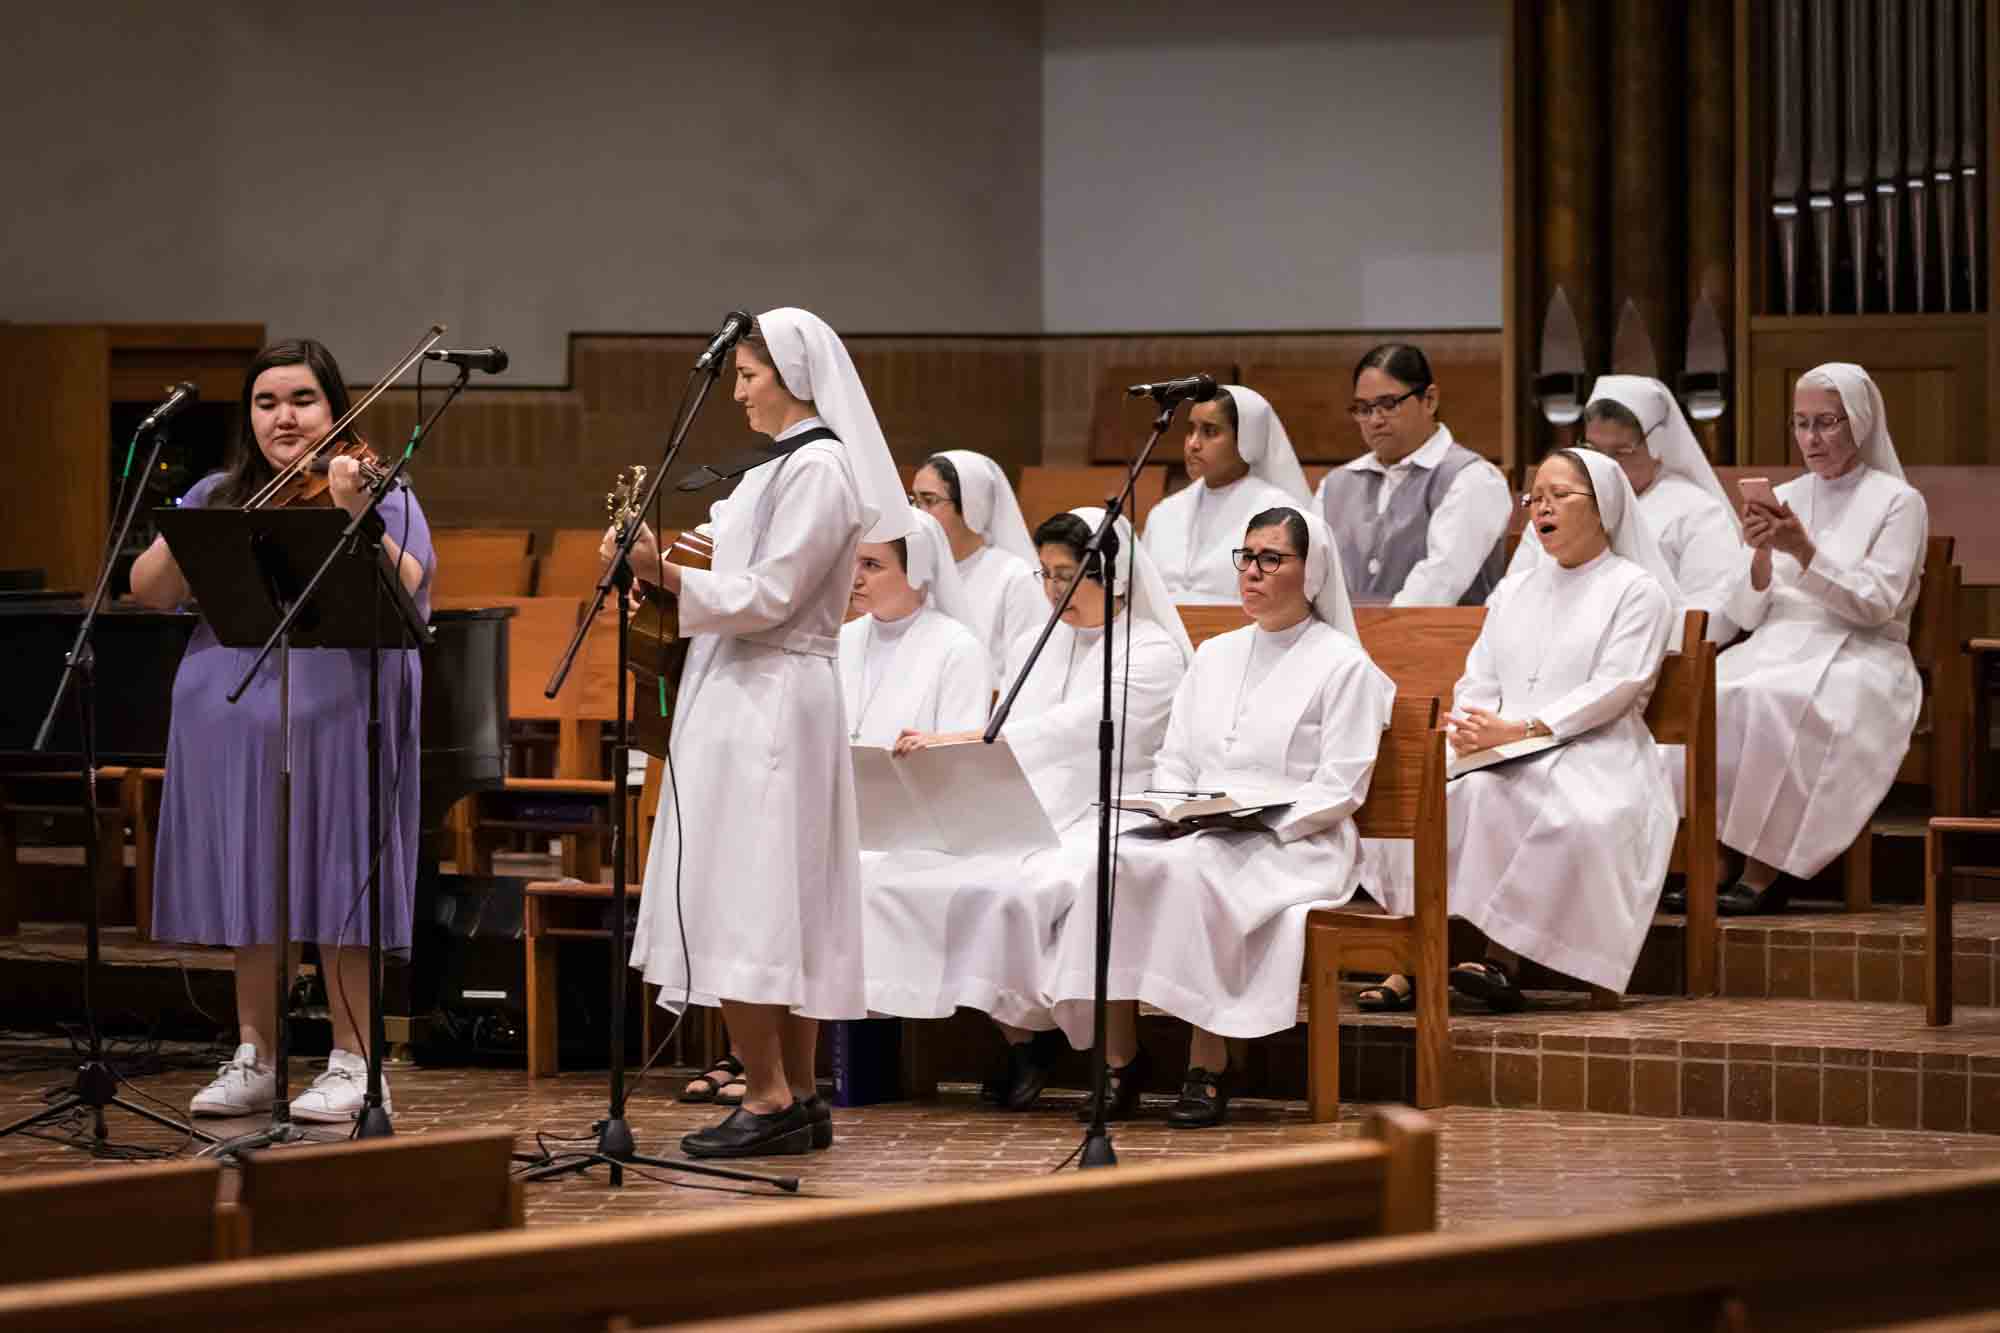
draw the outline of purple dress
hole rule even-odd
[[[153,932],[158,939],[234,947],[273,942],[280,737],[278,727],[278,664],[275,652],[237,704],[225,698],[257,651],[222,646],[205,621],[197,627],[176,675],[156,860]],[[291,653],[290,714],[292,741],[291,940],[334,945],[367,945],[367,652],[302,648]],[[384,948],[409,949],[418,843],[421,664],[417,651],[403,648],[381,656],[383,881]],[[432,538],[421,505],[401,489],[379,507],[388,532],[425,570],[415,601],[427,618],[434,572]],[[178,503],[201,507],[222,479],[219,473],[197,482]]]

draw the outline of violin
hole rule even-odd
[[[362,464],[362,476],[370,486],[378,486],[388,472],[381,459],[350,427],[359,416],[446,334],[446,325],[434,323],[413,349],[330,426],[324,435],[272,478],[242,506],[246,509],[333,505],[329,490],[328,466],[334,457],[353,457]]]

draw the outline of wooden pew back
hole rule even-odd
[[[159,1333],[287,1328],[311,1310],[338,1310],[341,1325],[384,1330],[570,1330],[612,1323],[713,1318],[1058,1273],[1090,1273],[1144,1255],[1164,1260],[1250,1252],[1429,1230],[1435,1225],[1436,1134],[1428,1117],[1389,1107],[1361,1139],[1168,1163],[868,1196],[706,1210],[682,1216],[361,1247],[118,1279],[34,1284],[0,1292],[0,1330],[60,1328],[75,1333],[145,1324]]]
[[[203,1160],[141,1165],[108,1170],[100,1167],[29,1176],[0,1182],[0,1284],[35,1283],[137,1270],[204,1263],[219,1256],[216,1204],[221,1168],[215,1161]]]
[[[1031,465],[1022,469],[1017,499],[1030,534],[1047,518],[1079,507],[1101,507],[1106,499],[1123,485],[1128,469],[1121,467],[1076,467]],[[1145,518],[1164,496],[1165,468],[1149,467],[1142,472],[1135,486],[1133,507],[1128,516],[1142,530]]]
[[[268,1256],[502,1230],[522,1226],[521,1185],[511,1177],[513,1136],[509,1131],[474,1130],[438,1133],[252,1152],[242,1155],[240,1196],[233,1207],[233,1257]]]
[[[533,580],[532,533],[526,530],[439,529],[432,534],[437,563],[437,574],[432,586],[432,597],[472,595],[518,597],[530,595]]]
[[[1219,383],[1237,382],[1234,362],[1201,366],[1157,364],[1129,364],[1106,366],[1098,375],[1093,391],[1088,456],[1092,464],[1128,465],[1144,441],[1156,409],[1149,400],[1135,401],[1125,393],[1129,386],[1204,372],[1213,375]],[[1184,407],[1175,418],[1175,430],[1162,438],[1153,455],[1153,464],[1161,466],[1179,462],[1188,413]]]
[[[603,567],[598,552],[605,530],[600,529],[560,529],[555,532],[548,551],[539,558],[535,589],[537,596],[564,596],[587,597],[593,593]]]
[[[1987,1310],[2000,1303],[2000,1233],[1990,1223],[2000,1199],[2000,1170],[1989,1169],[1886,1183],[1797,1191],[1770,1198],[1412,1237],[1160,1264],[748,1318],[732,1325],[732,1333],[816,1333],[820,1330],[1126,1328],[1205,1333],[1224,1309],[1238,1327],[1318,1327],[1336,1310],[1343,1325],[1372,1330],[1671,1330],[1758,1329],[1760,1333],[1871,1328],[1895,1321]]]
[[[1353,365],[1377,339],[1356,337],[1352,359],[1305,365],[1255,363],[1244,366],[1240,382],[1266,396],[1282,421],[1300,459],[1312,463],[1343,463],[1359,456],[1367,449],[1348,408],[1353,398]],[[1440,420],[1458,424],[1454,434],[1460,444],[1498,463],[1501,443],[1497,435],[1480,431],[1502,418],[1502,366],[1484,348],[1460,353],[1447,349],[1448,337],[1426,345],[1440,392]]]

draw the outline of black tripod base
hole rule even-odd
[[[390,1117],[385,1108],[379,1102],[365,1105],[359,1117],[357,1128],[353,1136],[358,1139],[390,1138],[394,1132]]]
[[[524,1181],[534,1182],[571,1174],[579,1174],[601,1164],[610,1168],[610,1184],[622,1187],[625,1166],[640,1166],[681,1172],[746,1183],[768,1185],[788,1193],[796,1193],[800,1185],[799,1178],[788,1176],[766,1176],[688,1161],[656,1158],[638,1154],[630,1127],[623,1118],[612,1118],[603,1123],[596,1151],[567,1160],[562,1160],[523,1174]]]
[[[1088,1133],[1081,1152],[1080,1169],[1116,1166],[1117,1159],[1109,1134],[1101,1128],[1093,1127]]]
[[[103,1112],[107,1108],[115,1108],[137,1116],[161,1127],[212,1144],[214,1137],[170,1117],[117,1096],[118,1077],[104,1061],[92,1059],[79,1066],[75,1083],[70,1092],[46,1108],[0,1129],[1,1138],[67,1118],[79,1107],[90,1108],[94,1121],[92,1139],[88,1142],[79,1141],[76,1146],[94,1151],[107,1145],[108,1132]]]

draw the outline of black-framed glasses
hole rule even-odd
[[[1351,417],[1359,422],[1376,416],[1386,416],[1393,412],[1405,401],[1426,391],[1427,385],[1413,388],[1403,393],[1370,400],[1353,400],[1347,409]]]
[[[1240,571],[1247,571],[1253,564],[1266,575],[1275,575],[1286,561],[1304,558],[1296,554],[1268,550],[1254,551],[1248,548],[1236,548],[1231,553],[1235,567]]]

